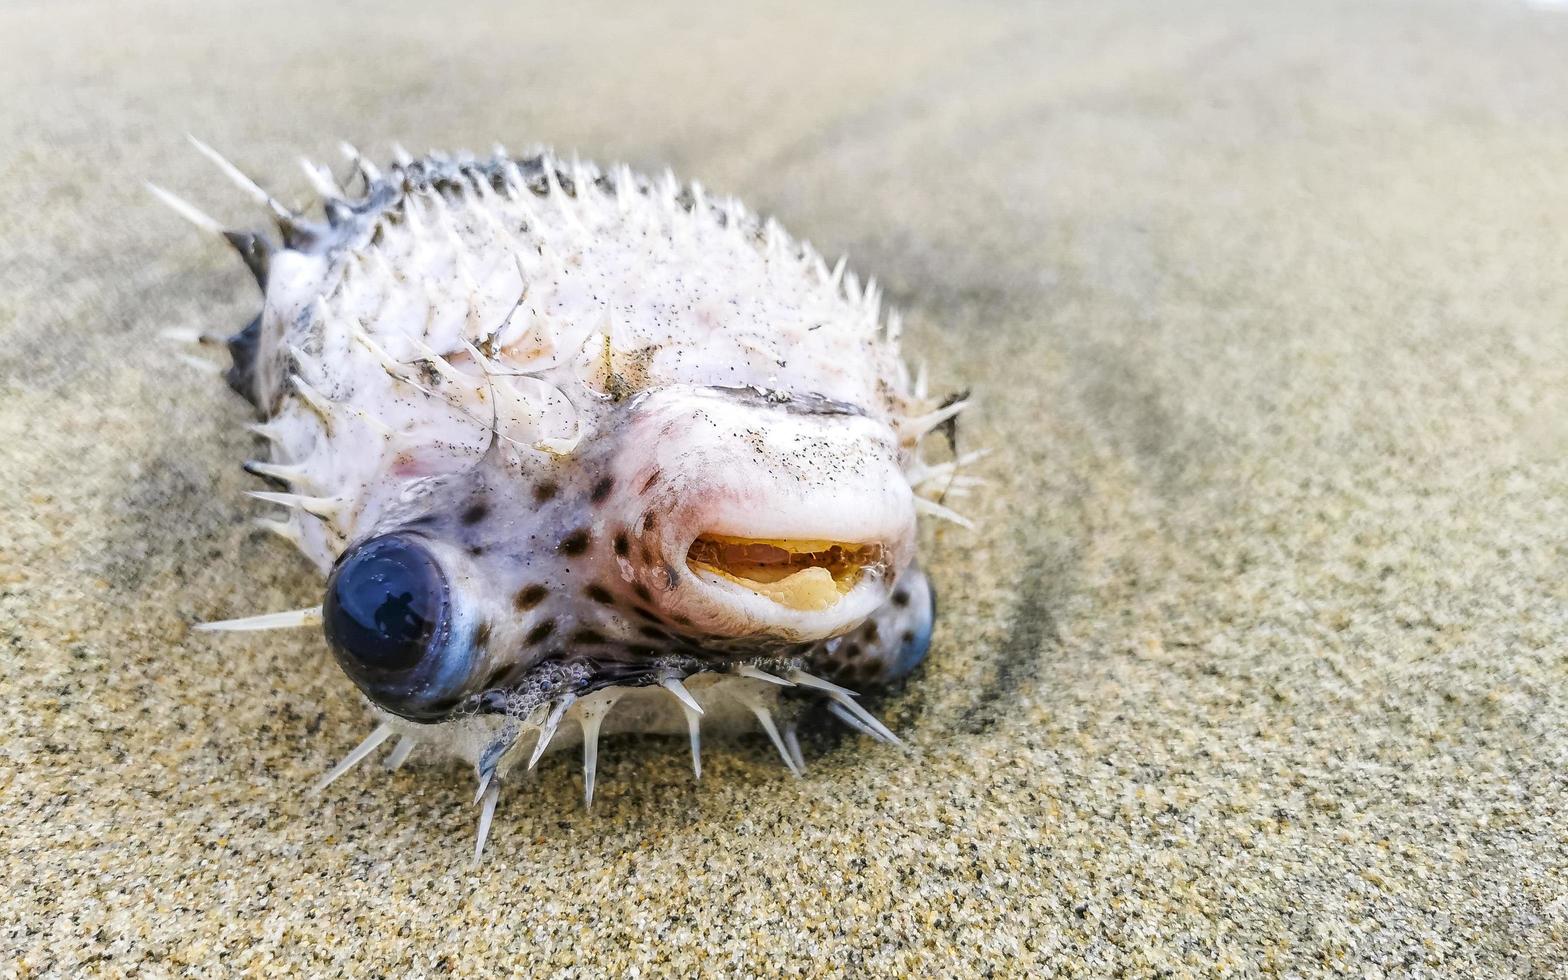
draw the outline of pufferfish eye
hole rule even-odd
[[[439,693],[431,690],[432,682],[447,672],[440,662],[447,654],[451,602],[447,580],[435,558],[422,544],[407,535],[389,534],[362,543],[340,560],[329,578],[322,612],[325,635],[343,669],[373,700],[400,714],[416,715],[428,695]]]

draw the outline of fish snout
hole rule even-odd
[[[900,465],[896,436],[889,425],[862,413],[791,410],[788,405],[729,398],[711,389],[651,399],[628,426],[629,437],[619,457],[631,529],[621,572],[646,591],[659,612],[708,636],[796,642],[827,638],[853,629],[887,600],[892,585],[913,556],[915,525],[914,498]]]

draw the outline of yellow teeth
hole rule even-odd
[[[711,573],[749,589],[785,607],[799,611],[818,611],[831,607],[847,589],[842,589],[827,569],[820,567],[807,568],[773,582],[765,582],[735,575],[721,569],[693,562],[693,567]]]
[[[748,589],[792,610],[819,611],[832,606],[855,585],[864,569],[881,561],[880,545],[853,544],[815,539],[760,539],[711,534],[700,536],[688,552],[688,564],[694,571],[707,572]]]

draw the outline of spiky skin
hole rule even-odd
[[[704,729],[764,727],[795,769],[794,735],[781,742],[774,724],[831,695],[850,724],[865,714],[818,676],[863,688],[903,676],[924,656],[934,609],[927,581],[914,564],[915,522],[922,486],[952,472],[920,461],[921,439],[959,411],[917,391],[899,355],[897,315],[881,318],[878,291],[731,200],[708,200],[700,187],[538,154],[516,159],[499,152],[489,160],[401,157],[384,175],[362,162],[363,192],[353,197],[320,181],[328,223],[310,225],[278,208],[285,246],[275,249],[257,236],[228,233],[265,290],[261,316],[232,341],[231,384],[256,404],[269,457],[246,465],[279,491],[259,496],[290,508],[276,528],[326,572],[354,545],[393,530],[420,534],[463,593],[450,622],[459,647],[427,702],[394,714],[371,703],[390,729],[474,763],[486,786],[514,765],[601,731],[689,732],[696,712],[671,693],[670,680],[701,709]],[[875,543],[877,561],[827,610],[792,610],[682,560],[697,534]]]

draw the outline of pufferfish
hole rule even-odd
[[[400,148],[384,171],[347,146],[350,191],[325,168],[303,161],[325,217],[312,220],[287,208],[217,153],[195,142],[244,192],[271,211],[280,239],[229,229],[163,189],[151,188],[167,205],[238,251],[264,293],[261,313],[228,341],[227,383],[254,406],[263,456],[244,465],[270,487],[249,494],[282,512],[262,522],[295,544],[326,577],[320,606],[205,624],[216,631],[316,626],[378,723],[372,733],[317,785],[321,789],[395,735],[394,768],[422,745],[474,767],[482,806],[475,858],[481,856],[502,783],[533,767],[547,750],[581,746],[586,801],[592,805],[600,737],[618,732],[685,735],[700,778],[700,732],[763,731],[794,775],[804,767],[796,725],[817,706],[860,734],[894,744],[898,738],[859,702],[857,692],[904,677],[925,658],[933,629],[933,589],[915,561],[918,514],[966,522],[937,499],[968,487],[964,456],[928,464],[921,446],[966,408],[964,398],[933,399],[899,355],[900,318],[882,314],[879,290],[728,197],[708,196],[700,184],[559,158],[550,152],[411,156]]]

